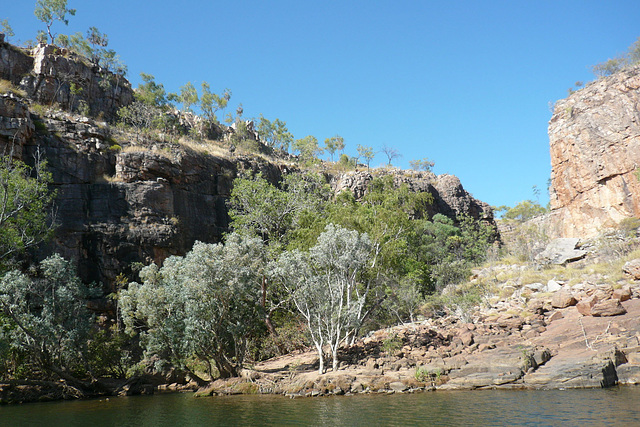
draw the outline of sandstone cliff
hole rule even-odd
[[[637,66],[596,81],[557,103],[549,125],[550,148],[552,169],[550,202],[552,228],[550,237],[593,237],[604,229],[614,226],[625,218],[640,216],[640,180],[637,172],[640,165],[640,67]]]
[[[43,153],[53,176],[53,187],[57,190],[58,226],[54,240],[39,255],[55,252],[77,261],[79,274],[84,280],[113,285],[119,273],[130,273],[133,263],[162,262],[167,256],[186,254],[196,240],[216,243],[229,228],[227,204],[234,179],[241,170],[259,171],[272,182],[277,183],[286,171],[282,161],[269,161],[259,156],[239,155],[218,147],[214,156],[206,146],[199,150],[189,146],[159,141],[134,142],[105,122],[69,113],[59,109],[34,108],[34,103],[54,103],[67,109],[74,105],[68,85],[60,84],[57,76],[72,74],[86,87],[87,102],[95,116],[113,117],[117,107],[131,102],[132,94],[128,81],[122,84],[118,92],[101,92],[100,80],[110,75],[52,46],[41,46],[29,53],[0,42],[0,78],[9,80],[26,92],[26,98],[10,93],[0,94],[0,153],[11,145],[15,157],[31,164],[36,151]],[[430,192],[435,200],[431,214],[442,213],[451,217],[464,213],[493,223],[491,208],[465,191],[457,177],[450,175],[437,175],[396,170],[379,173],[393,173],[397,183],[406,182],[412,190]],[[350,172],[343,175],[324,173],[336,190],[349,189],[360,198],[373,176],[367,172]]]
[[[32,101],[46,105],[54,105],[67,110],[74,110],[84,101],[93,117],[101,115],[106,119],[115,119],[117,111],[120,107],[130,104],[133,100],[133,92],[129,83],[123,76],[106,70],[67,50],[51,45],[41,44],[32,49],[22,49],[3,42],[0,37],[0,78],[9,81],[23,90]]]

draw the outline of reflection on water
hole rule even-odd
[[[238,396],[203,398],[194,398],[192,394],[175,394],[114,398],[98,400],[0,406],[0,426],[148,426],[172,425],[181,426],[224,425],[287,425],[350,426],[365,425],[374,426],[421,425],[478,425],[485,426],[511,425],[559,426],[618,425],[623,426],[640,425],[640,388],[626,387],[620,388],[590,390],[433,392],[408,395],[371,395],[292,399],[276,396]]]

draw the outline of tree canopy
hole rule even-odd
[[[10,258],[40,243],[51,235],[54,225],[54,212],[51,208],[56,193],[48,188],[51,181],[51,175],[46,169],[46,162],[42,161],[38,155],[35,160],[35,167],[30,167],[20,161],[12,159],[10,155],[0,157],[0,266]]]
[[[51,32],[51,28],[55,21],[60,21],[67,25],[68,23],[67,14],[74,16],[76,12],[76,9],[71,9],[67,7],[67,0],[37,0],[34,12],[35,16],[46,25],[48,35],[51,43],[54,43],[55,37]]]
[[[132,333],[138,331],[142,338],[142,344],[149,355],[155,354],[177,366],[188,371],[193,378],[203,384],[204,380],[192,370],[188,362],[194,358],[206,365],[209,376],[213,379],[214,373],[210,361],[214,362],[219,375],[224,378],[238,375],[247,349],[248,339],[257,333],[263,326],[262,308],[260,304],[260,283],[264,260],[264,247],[262,241],[258,238],[233,234],[227,237],[226,244],[208,244],[196,242],[190,252],[183,257],[174,256],[167,259],[161,268],[153,264],[144,268],[140,273],[142,284],[134,283],[120,293],[120,307],[127,330]]]

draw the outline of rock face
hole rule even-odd
[[[151,141],[137,147],[104,122],[59,111],[53,113],[41,107],[34,113],[33,102],[45,105],[56,104],[66,110],[73,110],[81,99],[89,105],[92,115],[113,118],[118,108],[131,102],[133,98],[130,84],[121,77],[91,64],[72,53],[52,45],[42,45],[28,51],[0,42],[0,78],[9,80],[27,94],[26,100],[14,94],[0,94],[0,153],[12,151],[14,157],[31,164],[37,151],[42,153],[52,174],[54,187],[57,191],[57,231],[54,240],[37,255],[41,257],[54,252],[78,262],[78,272],[83,279],[113,285],[118,274],[131,272],[133,262],[160,263],[169,255],[184,255],[196,241],[219,242],[229,226],[227,207],[233,180],[241,169],[258,172],[275,184],[286,171],[279,166],[256,157],[251,158],[223,152],[216,156],[171,144]],[[393,171],[396,184],[407,183],[411,191],[427,191],[435,197],[430,214],[441,213],[453,217],[464,214],[494,222],[490,206],[476,200],[463,189],[458,178],[447,175]],[[326,177],[338,189],[349,189],[360,199],[372,177],[369,173],[357,172]],[[74,94],[71,90],[72,83],[83,90]],[[128,148],[122,151],[120,143]]]
[[[31,50],[25,50],[0,42],[0,78],[8,80],[26,92],[29,98],[43,105],[51,105],[56,104],[62,108],[70,110],[76,109],[82,101],[86,103],[92,116],[102,115],[105,119],[114,119],[119,108],[133,102],[133,92],[129,83],[123,76],[104,69],[96,65],[88,64],[86,60],[67,50],[53,45],[39,45]],[[72,83],[76,88],[75,92],[71,90]]]
[[[168,149],[160,144],[121,151],[113,142],[112,130],[105,124],[65,113],[55,113],[43,118],[30,113],[24,101],[13,95],[1,95],[0,100],[0,152],[10,145],[14,147],[14,156],[29,163],[37,149],[41,151],[48,163],[58,195],[56,204],[58,208],[57,221],[59,225],[54,241],[42,249],[41,257],[53,252],[78,262],[78,272],[84,280],[113,284],[118,274],[130,272],[132,262],[159,263],[171,255],[182,255],[190,249],[195,241],[218,242],[228,229],[227,201],[235,178],[239,170],[259,171],[272,182],[280,181],[283,172],[278,165],[254,158],[230,155],[219,157],[182,149]],[[448,194],[438,199],[443,206],[456,206],[459,213],[473,213],[462,209],[485,205],[471,198],[460,201]],[[398,175],[418,191],[423,182]],[[437,196],[437,190],[429,184],[425,189]],[[458,191],[464,192],[456,177]]]
[[[484,220],[494,225],[493,212],[490,206],[486,203],[476,199],[464,189],[459,179],[453,175],[445,174],[437,176],[431,172],[413,171],[403,171],[391,169],[387,170],[376,171],[376,176],[385,175],[392,175],[396,186],[406,184],[411,192],[426,192],[432,195],[434,202],[430,210],[427,214],[431,216],[440,213],[451,218],[461,215],[468,215],[476,219]],[[336,194],[342,191],[351,191],[356,199],[360,200],[366,193],[368,185],[375,178],[370,171],[355,171],[334,176],[330,181]]]
[[[552,237],[591,237],[606,228],[614,226],[623,219],[640,215],[640,181],[636,173],[640,164],[640,65],[594,82],[557,103],[549,125],[551,163],[552,167],[550,205],[552,213]]]

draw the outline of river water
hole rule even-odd
[[[9,406],[0,406],[0,426],[210,426],[223,425],[288,426],[303,425],[326,426],[399,426],[403,425],[500,426],[528,425],[533,426],[640,426],[640,387],[623,387],[609,389],[533,391],[509,391],[491,390],[483,391],[437,392],[397,395],[365,395],[291,399],[280,396],[237,396],[196,398],[189,393],[114,398],[95,400],[40,403]]]

